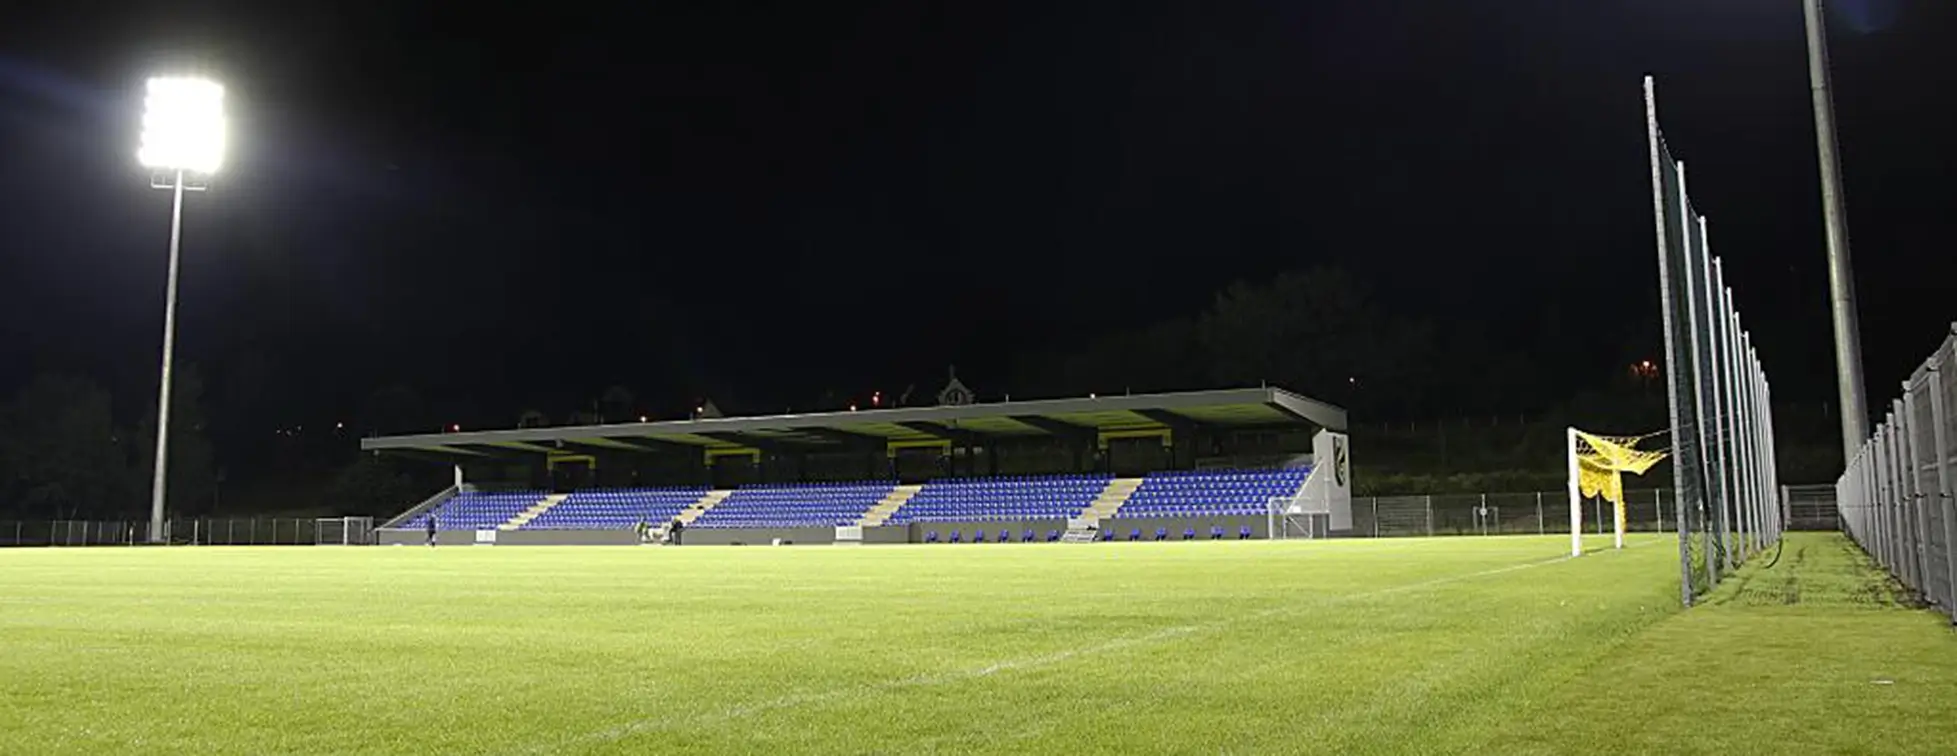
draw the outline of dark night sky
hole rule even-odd
[[[173,3],[146,10],[21,12],[0,20],[0,392],[45,367],[111,375],[126,403],[153,391],[169,204],[133,162],[143,77],[189,59],[228,83],[235,145],[214,190],[189,202],[180,327],[183,356],[231,375],[270,376],[287,396],[278,425],[344,416],[380,385],[406,382],[505,426],[521,406],[564,408],[619,382],[673,413],[700,391],[775,410],[825,390],[897,389],[954,362],[977,388],[994,391],[1040,349],[1203,307],[1221,284],[1329,262],[1372,281],[1390,308],[1435,321],[1466,320],[1514,345],[1573,390],[1657,332],[1655,264],[1639,77],[1658,74],[1663,120],[1782,397],[1833,399],[1825,269],[1800,12],[1797,0],[1288,1],[1224,4],[890,3],[879,6],[636,3],[606,12],[477,4],[414,10],[409,3]],[[1837,0],[1833,5],[1837,83],[1872,396],[1881,398],[1940,341],[1956,303],[1957,7],[1929,0]]]

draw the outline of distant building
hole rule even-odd
[[[957,378],[954,365],[948,369],[949,373],[949,382],[938,394],[938,405],[943,406],[961,406],[973,404],[975,400],[975,394]]]

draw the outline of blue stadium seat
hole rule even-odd
[[[939,539],[938,531],[935,530],[927,531],[925,542],[928,543],[937,543]]]
[[[1220,525],[1214,525],[1210,530],[1210,535],[1211,539],[1222,539],[1225,534],[1224,528]]]
[[[1058,530],[1049,530],[1046,537],[1046,542],[1052,543],[1057,542],[1061,539],[1061,532]]]
[[[1131,529],[1128,540],[1132,542],[1141,540],[1142,536],[1142,532],[1139,528]]]
[[[1116,538],[1116,532],[1112,529],[1101,531],[1100,540],[1104,542],[1113,542]]]
[[[1012,539],[1012,535],[1010,529],[1002,529],[999,532],[997,542],[1002,543],[1010,543]]]
[[[1183,537],[1184,540],[1194,540],[1196,537],[1196,531],[1194,527],[1189,527],[1184,530]]]
[[[629,529],[641,522],[651,525],[660,525],[670,521],[702,498],[708,489],[696,487],[665,489],[648,488],[591,490],[574,492],[557,504],[523,525],[521,529]]]
[[[958,543],[962,542],[962,535],[960,530],[955,529],[952,530],[948,539],[950,543]]]
[[[744,487],[736,490],[720,503],[702,515],[693,526],[698,528],[789,527],[833,527],[855,524],[874,506],[888,496],[896,484],[890,481],[866,481],[849,483],[767,484]]]
[[[492,529],[504,524],[544,500],[543,492],[460,492],[444,501],[431,512],[425,512],[405,521],[400,527],[416,530],[424,529],[431,514],[435,517],[438,530],[447,531]]]
[[[1055,476],[1024,476],[938,480],[924,486],[890,517],[889,524],[904,525],[916,522],[1015,521],[1077,517],[1107,485],[1109,476],[1059,475]]]
[[[982,528],[975,530],[971,542],[974,543],[984,543],[986,540],[986,531]]]
[[[1029,528],[1024,531],[1021,541],[1025,543],[1031,543],[1036,541],[1036,534],[1035,530]]]
[[[1309,467],[1259,470],[1215,470],[1166,472],[1149,475],[1118,510],[1117,515],[1126,518],[1244,515],[1261,514],[1268,510],[1271,499],[1295,497],[1309,473]]]
[[[1155,532],[1154,536],[1154,540],[1159,541],[1167,540],[1168,534],[1167,527],[1158,527]]]
[[[1245,525],[1239,529],[1239,539],[1248,539],[1252,537],[1253,534],[1251,526]]]

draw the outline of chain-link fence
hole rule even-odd
[[[1543,492],[1353,497],[1353,528],[1348,535],[1363,537],[1421,537],[1432,536],[1568,534],[1570,528],[1568,491],[1547,491]],[[1668,510],[1673,507],[1675,496],[1670,490],[1625,491],[1627,532],[1669,532],[1676,529],[1676,518]],[[1592,497],[1581,502],[1585,533],[1606,534],[1613,532],[1612,504]]]
[[[1707,219],[1695,210],[1686,188],[1685,164],[1674,159],[1659,127],[1654,83],[1646,78],[1645,94],[1658,258],[1674,483],[1677,493],[1675,517],[1686,521],[1680,531],[1681,598],[1688,607],[1751,556],[1778,542],[1781,526],[1770,385],[1739,314],[1720,259],[1711,254]]]
[[[1894,576],[1957,620],[1957,527],[1957,502],[1952,501],[1957,475],[1957,325],[1952,334],[1904,386],[1903,396],[1893,401],[1887,417],[1852,460],[1837,485],[1837,501],[1845,531]]]
[[[1782,490],[1785,529],[1791,531],[1843,531],[1842,520],[1838,506],[1836,486],[1831,484],[1813,485],[1784,486]]]
[[[166,521],[165,526],[166,541],[173,544],[196,545],[314,545],[321,542],[321,520],[295,518],[203,518]],[[137,545],[146,542],[148,521],[118,521],[43,520],[39,521],[0,521],[0,546],[76,546]],[[329,533],[328,543],[344,543],[348,534],[337,530]],[[359,538],[369,538],[364,532]]]

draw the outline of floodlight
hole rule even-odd
[[[215,173],[221,165],[226,139],[222,85],[197,77],[159,77],[148,80],[138,160],[153,171],[151,186],[173,191],[172,219],[166,292],[155,457],[152,487],[152,505],[149,540],[158,543],[168,541],[164,522],[171,388],[182,215],[185,192],[204,189],[201,177]]]
[[[226,134],[223,106],[224,88],[220,85],[206,79],[190,77],[159,77],[148,80],[139,159],[145,167],[203,174],[215,173],[222,163]]]

